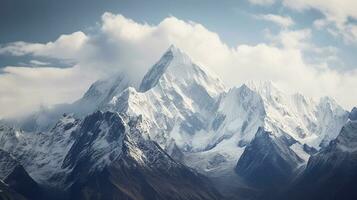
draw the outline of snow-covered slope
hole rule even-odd
[[[150,140],[148,132],[140,117],[131,117],[111,112],[98,111],[87,116],[82,120],[78,120],[68,115],[63,116],[50,132],[34,134],[20,131],[4,126],[0,129],[0,147],[14,153],[14,157],[8,156],[1,156],[0,163],[0,175],[7,176],[8,172],[22,164],[32,177],[43,185],[53,188],[60,194],[67,194],[70,199],[80,199],[84,198],[85,193],[91,191],[101,195],[100,199],[107,199],[113,197],[121,199],[162,199],[172,198],[177,199],[220,199],[220,195],[206,178],[171,158],[156,142]],[[104,187],[98,188],[99,181]]]
[[[248,87],[260,94],[263,100],[266,113],[264,123],[265,129],[281,134],[287,133],[300,143],[308,145],[315,148],[326,145],[332,139],[336,138],[344,123],[347,121],[348,113],[332,99],[327,97],[321,98],[318,102],[312,99],[299,94],[287,94],[278,89],[273,82],[248,82]]]
[[[20,163],[8,153],[5,151],[0,149],[0,179],[2,180],[6,179],[7,176],[12,173],[17,166],[20,166]]]
[[[331,98],[322,98],[319,102],[299,94],[287,94],[281,91],[272,82],[250,82],[239,87],[233,87],[227,93],[223,84],[218,78],[203,67],[196,64],[183,52],[174,46],[170,46],[158,62],[147,72],[138,88],[131,87],[131,81],[123,74],[117,74],[109,78],[95,82],[80,100],[71,105],[73,113],[79,117],[84,116],[96,110],[106,110],[125,113],[134,116],[142,115],[143,119],[150,131],[150,137],[156,141],[165,149],[176,145],[180,151],[191,152],[209,151],[216,148],[226,151],[238,151],[251,141],[257,130],[261,126],[277,135],[287,135],[300,143],[316,149],[326,145],[331,140],[335,138],[347,118],[348,113],[339,106]],[[233,159],[238,159],[235,155]]]
[[[186,153],[186,163],[192,167],[199,170],[212,177],[218,177],[216,178],[227,176],[228,178],[236,176],[233,170],[245,147],[251,140],[254,136],[258,128],[263,125],[264,121],[265,113],[263,102],[259,94],[244,85],[238,88],[232,88],[226,93],[222,93],[218,101],[216,110],[210,118],[209,126],[208,130],[197,133],[195,138],[197,142],[201,144],[200,151],[194,152]]]
[[[328,142],[336,137],[341,128],[347,119],[348,113],[329,98],[323,98],[318,101],[305,97],[300,94],[287,94],[278,89],[273,82],[250,82],[237,88],[232,88],[227,92],[222,94],[217,102],[217,109],[214,113],[208,131],[196,133],[200,139],[201,148],[199,152],[188,154],[187,163],[193,167],[202,171],[221,174],[222,170],[229,174],[231,168],[239,159],[246,145],[250,143],[260,126],[283,140],[287,140],[288,147],[302,158],[306,162],[311,154]],[[218,156],[223,158],[221,164],[214,162]]]
[[[192,62],[188,56],[172,45],[163,56],[149,71],[145,76],[138,91],[134,88],[128,88],[119,95],[114,96],[103,109],[108,110],[125,112],[131,115],[137,116],[142,115],[150,130],[150,136],[164,147],[169,146],[170,141],[174,141],[182,150],[189,151],[202,148],[196,143],[194,138],[197,132],[202,131],[208,131],[210,118],[215,110],[215,104],[220,93],[224,91],[224,87],[220,80]]]
[[[40,197],[41,193],[40,189],[38,185],[28,174],[20,163],[10,154],[4,150],[0,149],[0,181],[7,186],[9,190],[13,190],[18,193],[26,197],[26,198],[35,199]],[[0,196],[1,198],[1,191]],[[3,198],[6,199],[8,198]]]
[[[54,184],[59,184],[62,180],[62,174],[65,171],[60,167],[63,161],[66,153],[74,142],[75,135],[75,131],[79,122],[80,121],[69,115],[64,115],[51,131],[34,133],[26,132],[5,126],[1,126],[0,131],[0,148],[5,150],[10,153],[23,165],[30,175],[32,177],[39,183]]]
[[[85,162],[90,163],[88,171],[93,171],[97,169],[101,169],[121,155],[122,151],[123,140],[125,135],[126,129],[123,119],[116,114],[108,112],[104,113],[97,111],[84,119],[77,130],[77,136],[74,143],[69,150],[62,164],[62,168],[73,168],[75,166]]]
[[[145,126],[149,131],[149,137],[158,142],[160,146],[179,159],[184,160],[189,165],[204,172],[228,170],[233,167],[244,150],[245,146],[253,139],[258,127],[263,127],[277,136],[290,140],[290,147],[306,161],[309,156],[305,149],[318,149],[336,137],[347,118],[348,113],[339,106],[330,98],[322,98],[319,102],[299,94],[288,95],[277,88],[272,82],[250,82],[239,87],[234,87],[227,91],[219,79],[210,73],[203,67],[196,64],[183,52],[172,45],[154,66],[147,72],[138,88],[130,87],[130,81],[119,75],[114,78],[99,81],[93,84],[83,97],[76,104],[96,110],[105,110],[125,113],[130,116],[142,116]],[[216,161],[216,157],[222,157],[225,162],[219,165]]]
[[[218,132],[220,137],[228,138],[234,135],[239,139],[237,142],[240,142],[240,146],[243,146],[250,142],[258,128],[263,124],[266,113],[263,101],[260,95],[256,92],[252,90],[245,85],[240,86],[242,87],[236,88],[232,88],[228,93],[224,95],[220,102],[219,107],[217,111],[216,117],[213,122],[212,125],[213,130]]]
[[[204,177],[181,164],[175,161],[159,147],[157,143],[145,137],[148,134],[142,124],[142,118],[138,118],[130,119],[117,113],[97,111],[85,118],[79,129],[79,133],[78,137],[68,153],[63,163],[64,168],[70,169],[70,174],[65,181],[72,184],[70,184],[69,192],[72,199],[94,198],[99,199],[148,199],[190,199],[194,200],[207,199],[220,199],[221,197],[210,184],[210,182]]]
[[[350,119],[343,127],[337,138],[331,141],[328,146],[322,148],[320,152],[313,156],[311,156],[305,170],[297,180],[289,189],[286,194],[289,199],[343,199],[350,200],[357,198],[356,186],[357,182],[357,121],[354,117],[357,111],[353,109],[350,115]]]
[[[328,145],[330,141],[336,138],[340,130],[347,120],[348,112],[344,111],[332,98],[325,97],[317,101],[299,94],[288,94],[282,91],[273,82],[251,82],[227,90],[219,79],[202,66],[197,65],[183,52],[172,45],[154,66],[145,75],[139,87],[135,88],[126,75],[122,74],[116,74],[108,78],[95,82],[84,95],[81,99],[70,105],[63,105],[53,110],[37,114],[27,120],[25,124],[32,132],[22,131],[4,127],[0,129],[0,147],[14,155],[26,168],[36,181],[48,184],[62,182],[66,174],[70,173],[80,160],[99,160],[101,168],[121,154],[119,150],[123,141],[119,140],[114,143],[108,142],[108,132],[98,130],[110,130],[114,127],[119,130],[124,127],[116,127],[121,121],[111,121],[105,120],[96,125],[91,122],[85,122],[87,115],[99,110],[104,111],[117,112],[127,116],[142,119],[141,127],[144,131],[141,137],[155,141],[171,156],[211,177],[236,176],[233,169],[247,146],[253,140],[259,127],[270,132],[277,138],[283,141],[287,148],[292,151],[305,161],[318,150]],[[84,137],[88,132],[85,127],[98,131],[96,138]],[[63,117],[59,117],[59,112],[74,113]],[[88,147],[86,142],[91,142],[92,146]],[[91,165],[95,171],[98,166]]]
[[[73,112],[81,116],[85,116],[95,111],[108,103],[112,98],[120,93],[131,85],[131,82],[125,74],[119,73],[120,74],[115,74],[105,79],[99,80],[92,84],[86,92],[81,99],[73,103],[73,108],[74,108]]]

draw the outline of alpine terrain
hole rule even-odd
[[[330,97],[315,99],[299,94],[290,94],[280,89],[274,82],[266,81],[257,82],[253,81],[228,89],[219,78],[203,66],[198,65],[186,54],[174,46],[170,46],[160,59],[150,69],[139,83],[134,83],[123,72],[93,83],[81,98],[71,104],[65,104],[42,110],[20,119],[5,119],[0,126],[0,198],[5,199],[76,199],[105,200],[109,199],[142,200],[155,200],[266,199],[349,199],[356,199],[357,195],[354,189],[357,179],[357,108],[348,113]]]

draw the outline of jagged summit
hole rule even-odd
[[[349,119],[352,120],[357,120],[357,107],[354,107],[351,111],[349,115]]]
[[[299,93],[290,94],[280,89],[278,85],[271,81],[250,81],[243,85],[256,92],[261,97],[266,115],[264,121],[264,127],[268,130],[272,131],[276,134],[281,135],[287,134],[291,136],[296,140],[303,144],[305,143],[316,148],[327,145],[332,139],[336,138],[339,131],[347,119],[347,112],[342,107],[337,104],[335,100],[329,97],[323,97],[317,100],[305,96]]]
[[[66,158],[63,162],[63,167],[70,170],[70,173],[66,180],[70,184],[69,191],[71,199],[87,199],[89,194],[89,199],[110,199],[114,197],[121,199],[170,199],[171,195],[178,199],[219,199],[220,196],[205,178],[181,164],[175,161],[166,153],[153,141],[148,138],[144,138],[145,132],[142,128],[141,122],[141,118],[130,119],[126,116],[121,116],[119,113],[98,111],[85,118],[78,129],[78,137],[67,154]],[[188,180],[186,176],[193,177]]]
[[[0,181],[4,181],[5,184],[12,189],[13,189],[18,193],[25,196],[30,199],[37,199],[40,195],[40,190],[38,185],[29,175],[21,164],[17,161],[15,157],[9,153],[1,149],[0,150]],[[3,199],[2,191],[0,191],[0,199]]]
[[[171,44],[167,50],[167,52],[172,52],[173,55],[184,54],[182,50],[177,47],[173,44]]]
[[[78,111],[76,111],[85,115],[94,111],[100,107],[104,105],[109,101],[116,95],[120,93],[131,85],[131,81],[123,74],[115,74],[107,78],[94,82],[83,96],[83,97],[74,103],[74,104]]]
[[[268,80],[262,81],[250,80],[243,84],[244,85],[245,85],[251,89],[260,92],[265,90],[268,91],[275,90],[279,90],[275,83],[272,81]]]
[[[144,77],[139,87],[139,90],[143,92],[147,91],[155,85],[156,85],[160,78],[166,70],[172,60],[174,56],[174,52],[176,48],[174,46],[170,46],[170,47],[161,58],[148,72]]]
[[[241,176],[250,184],[260,188],[279,187],[283,184],[287,183],[296,169],[303,161],[294,151],[290,149],[286,143],[269,131],[265,131],[263,127],[259,127],[257,132],[253,140],[249,144],[240,158],[235,169],[237,173]]]
[[[326,108],[331,110],[332,111],[341,111],[346,112],[336,101],[334,98],[328,96],[324,96],[319,99],[319,105]]]
[[[202,67],[195,64],[189,56],[181,50],[173,45],[172,44],[156,64],[154,64],[144,77],[140,85],[139,90],[140,92],[144,92],[152,88],[158,84],[160,80],[172,81],[177,80],[183,82],[198,82],[208,84],[219,82],[219,87],[223,88],[223,84],[217,78],[213,77]]]
[[[266,131],[265,132],[264,127],[259,127],[255,135],[256,138],[262,138],[267,139],[269,137],[273,136],[272,133],[273,132]]]
[[[322,98],[318,101],[300,94],[287,94],[271,81],[250,81],[239,87],[233,87],[227,91],[221,81],[202,66],[198,65],[186,54],[172,44],[156,64],[154,64],[143,78],[139,87],[131,82],[130,77],[123,74],[116,74],[93,83],[82,98],[64,109],[60,108],[55,109],[62,114],[49,118],[52,114],[38,115],[28,122],[36,131],[42,119],[54,119],[53,126],[47,126],[44,132],[27,132],[0,126],[0,147],[13,155],[40,185],[63,187],[68,180],[75,183],[71,187],[74,192],[91,189],[95,195],[99,190],[104,195],[125,193],[127,189],[144,188],[151,190],[149,186],[156,186],[150,194],[172,194],[171,188],[181,187],[176,179],[172,179],[172,173],[186,178],[188,172],[178,161],[183,162],[187,165],[213,177],[235,177],[239,175],[260,185],[268,184],[270,179],[278,178],[284,185],[296,170],[306,164],[311,154],[309,149],[323,150],[331,141],[340,141],[342,150],[355,151],[356,139],[351,146],[341,143],[355,137],[355,131],[335,140],[339,131],[349,116],[350,121],[357,120],[357,108],[350,113],[346,112],[331,98]],[[163,182],[151,179],[150,175],[156,177],[167,169],[171,170],[163,178]],[[130,179],[139,172],[143,174],[148,184],[141,185],[143,179]],[[196,192],[190,192],[179,199],[185,199]],[[168,186],[167,191],[162,192],[162,185]],[[61,117],[63,112],[75,114]],[[87,179],[92,172],[98,176]],[[238,160],[237,174],[233,174]],[[138,194],[137,190],[131,190],[130,194]],[[109,193],[105,184],[111,184]],[[124,176],[118,177],[111,176],[119,173]],[[203,182],[199,181],[193,185],[198,186]],[[140,119],[137,124],[131,119]],[[265,176],[267,171],[271,172],[270,176]],[[227,180],[226,184],[235,185]],[[204,191],[211,188],[200,188]],[[117,183],[121,184],[118,191]],[[140,197],[132,199],[145,199]]]

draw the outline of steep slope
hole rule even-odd
[[[126,144],[127,132],[111,141],[107,139],[107,134],[98,130],[106,129],[115,130],[108,127],[96,127],[97,132],[89,137],[86,128],[92,129],[92,123],[98,123],[96,118],[84,125],[87,115],[98,110],[123,113],[131,118],[142,118],[141,127],[145,132],[141,137],[155,141],[170,157],[187,165],[212,178],[225,188],[229,185],[241,185],[241,178],[234,172],[237,162],[243,153],[254,154],[248,149],[260,126],[271,133],[265,142],[277,146],[285,145],[272,151],[273,157],[282,159],[284,152],[289,152],[294,161],[296,155],[305,161],[300,165],[305,165],[311,155],[321,148],[326,147],[330,141],[336,138],[342,126],[347,121],[348,113],[330,98],[323,98],[317,101],[299,94],[286,94],[271,82],[251,82],[238,87],[234,87],[227,91],[220,80],[203,67],[196,64],[184,53],[172,45],[154,66],[145,75],[139,87],[135,89],[124,74],[117,74],[94,83],[81,99],[70,105],[62,105],[53,110],[44,110],[29,118],[25,124],[31,132],[8,128],[0,128],[0,147],[9,152],[19,161],[37,182],[53,187],[67,185],[69,180],[77,187],[91,187],[95,192],[98,188],[86,181],[89,174],[95,172],[93,177],[101,173],[102,179],[89,179],[109,184],[105,181],[113,179],[112,174],[121,173],[125,166],[115,168],[111,167],[124,153],[122,144]],[[117,131],[128,128],[127,122],[119,121],[112,125]],[[141,167],[129,173],[146,174],[146,167]],[[116,187],[110,186],[112,192],[120,193]],[[61,111],[73,114],[60,117]],[[137,166],[137,160],[128,162],[125,156],[125,161]],[[80,181],[74,178],[78,175],[84,179]],[[78,172],[77,168],[83,170],[84,175]],[[82,162],[88,167],[83,169]],[[72,179],[65,179],[72,174]],[[142,151],[141,147],[133,148]],[[282,170],[275,173],[283,174]],[[99,123],[105,126],[109,123]],[[274,170],[278,166],[271,166]],[[285,159],[286,164],[291,162]],[[162,182],[169,181],[164,178]],[[251,159],[252,163],[258,162]],[[124,128],[119,124],[125,124]]]
[[[107,78],[99,80],[92,84],[86,92],[81,99],[73,103],[74,110],[71,111],[81,116],[85,116],[95,111],[108,103],[112,98],[120,93],[132,84],[126,75],[122,73],[118,73],[120,74],[115,74]]]
[[[217,103],[217,109],[211,121],[210,127],[208,131],[201,134],[201,143],[205,145],[203,151],[191,153],[187,154],[186,163],[195,168],[212,176],[217,176],[227,175],[232,176],[231,171],[242,154],[247,144],[249,144],[254,137],[259,127],[262,127],[284,141],[290,149],[306,162],[311,154],[314,154],[323,140],[326,142],[335,137],[342,124],[347,120],[348,112],[345,111],[332,100],[328,98],[324,98],[319,102],[314,101],[299,94],[288,95],[280,90],[271,82],[250,82],[237,88],[233,88],[221,95]]]
[[[351,200],[357,198],[357,194],[355,186],[357,185],[357,122],[355,117],[357,112],[355,108],[350,115],[350,121],[347,122],[336,139],[330,142],[328,146],[324,148],[317,154],[311,157],[304,172],[290,188],[286,194],[282,195],[285,200],[286,196],[290,199],[340,199]]]
[[[234,171],[237,162],[244,150],[254,136],[258,128],[264,124],[265,110],[261,97],[257,93],[250,89],[245,85],[238,88],[232,88],[226,93],[224,93],[219,97],[217,110],[213,116],[209,126],[209,130],[200,134],[202,144],[204,144],[204,148],[201,151],[185,153],[185,163],[203,173],[213,179],[217,186],[226,192],[226,190],[235,191],[241,188],[246,188],[241,183],[240,179]]]
[[[14,163],[23,164],[30,174],[46,188],[46,198],[55,199],[113,199],[117,198],[124,199],[218,199],[222,198],[208,179],[174,160],[156,143],[151,140],[145,126],[140,117],[135,120],[131,120],[127,117],[120,116],[116,113],[98,111],[86,117],[81,121],[76,119],[69,115],[64,115],[62,118],[50,132],[36,134],[19,131],[5,126],[1,127],[0,142],[1,147],[14,153]],[[18,170],[14,170],[13,180],[21,180],[26,177]],[[2,155],[2,159],[8,158]]]
[[[267,189],[278,188],[290,181],[295,171],[303,161],[298,155],[293,152],[285,142],[271,133],[264,130],[264,128],[259,128],[254,138],[251,142],[245,149],[236,166],[235,171],[247,182],[251,185],[258,188]]]
[[[212,129],[220,134],[225,134],[217,136],[227,138],[235,134],[240,134],[237,136],[240,140],[240,145],[243,146],[251,141],[254,135],[258,128],[263,125],[266,114],[262,98],[259,95],[259,94],[249,88],[245,85],[240,86],[242,87],[236,88],[232,88],[228,93],[224,95],[220,102],[216,117],[212,123]]]
[[[245,84],[238,88],[233,88],[227,92],[220,80],[210,73],[202,66],[197,65],[184,53],[172,45],[154,66],[147,72],[138,88],[133,88],[130,80],[123,74],[117,74],[106,79],[95,82],[79,101],[61,110],[72,112],[78,117],[82,117],[96,110],[106,110],[126,113],[133,116],[142,116],[150,131],[150,137],[157,142],[166,150],[170,150],[174,147],[179,156],[182,152],[196,152],[209,151],[216,147],[216,151],[225,151],[223,154],[230,154],[229,159],[237,159],[236,153],[228,153],[234,151],[242,151],[243,147],[251,141],[258,127],[262,126],[278,135],[287,135],[309,148],[319,149],[337,136],[338,132],[347,119],[347,113],[331,99],[325,97],[318,102],[298,94],[290,95],[281,92],[272,82],[252,82]],[[42,121],[55,119],[57,115],[53,116],[45,112],[44,117],[37,116],[36,121],[28,124],[38,124]],[[230,146],[229,150],[224,150],[223,146]],[[232,148],[237,146],[241,148]]]
[[[200,66],[194,64],[190,58],[180,50],[171,46],[158,62],[153,66],[145,76],[138,91],[134,88],[129,88],[119,95],[113,97],[102,110],[120,111],[136,116],[142,115],[147,124],[150,129],[150,136],[162,146],[166,149],[173,141],[181,150],[188,151],[194,151],[203,147],[198,144],[202,137],[195,137],[197,133],[201,131],[205,132],[207,128],[211,116],[215,109],[215,104],[219,95],[224,89],[224,87],[218,78],[211,75]]]
[[[36,199],[41,197],[41,190],[37,183],[29,176],[21,164],[12,157],[9,153],[5,151],[0,149],[0,180],[3,181],[2,183],[6,184],[4,189],[8,188],[7,189],[11,194],[11,191],[18,193],[27,198],[32,199]]]
[[[174,158],[188,165],[213,178],[237,176],[232,172],[238,160],[246,147],[254,137],[258,127],[263,127],[281,139],[288,143],[288,147],[306,162],[311,154],[337,136],[339,130],[347,119],[348,113],[336,104],[332,99],[326,98],[316,101],[299,94],[290,95],[280,91],[272,82],[253,82],[245,84],[238,88],[233,88],[226,92],[222,83],[201,66],[194,64],[190,58],[180,50],[171,46],[157,63],[145,75],[139,88],[129,87],[125,89],[122,84],[109,84],[102,87],[95,87],[99,92],[86,92],[100,95],[94,99],[101,99],[97,109],[125,113],[130,116],[142,116],[145,128],[149,130],[149,136]]]
[[[246,85],[251,89],[257,92],[263,100],[266,113],[264,124],[265,128],[279,135],[287,134],[301,143],[317,149],[321,146],[325,146],[331,140],[337,137],[338,134],[344,123],[347,121],[348,113],[332,99],[327,97],[321,98],[318,102],[310,98],[308,98],[300,94],[287,94],[279,89],[273,82],[250,82]]]
[[[349,114],[349,119],[353,121],[357,120],[357,107],[354,107]]]
[[[85,118],[79,130],[78,138],[71,148],[62,166],[71,170],[66,182],[71,184],[69,191],[71,199],[185,199],[220,199],[220,196],[210,184],[207,179],[174,160],[163,151],[156,143],[145,137],[148,134],[142,126],[141,118],[134,120],[130,120],[115,113],[109,112],[103,113],[99,111]]]
[[[29,173],[38,183],[48,185],[56,185],[61,184],[64,171],[61,167],[64,157],[74,141],[75,135],[75,131],[80,120],[78,120],[69,115],[64,115],[51,130],[52,131],[46,132],[32,133],[26,132],[5,126],[0,126],[0,147],[13,155],[25,168]]]

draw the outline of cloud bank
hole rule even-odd
[[[353,0],[249,0],[250,4],[265,6],[270,6],[275,3],[279,2],[285,7],[293,10],[300,11],[304,11],[310,9],[319,10],[324,16],[324,17],[315,21],[314,24],[317,28],[326,28],[328,32],[337,37],[342,37],[347,44],[350,43],[357,44],[357,26],[356,21],[350,20],[352,19],[357,20],[357,1]]]
[[[251,80],[272,80],[289,92],[299,92],[314,97],[331,96],[348,109],[357,103],[356,89],[357,81],[357,70],[352,70],[345,72],[339,72],[328,67],[328,60],[322,59],[312,64],[306,61],[304,53],[309,52],[315,56],[326,56],[325,53],[333,57],[333,52],[327,47],[318,47],[310,44],[309,40],[311,33],[308,29],[296,30],[282,29],[278,35],[267,35],[271,42],[252,45],[240,44],[235,47],[230,47],[222,42],[218,34],[209,30],[199,23],[181,20],[174,17],[165,18],[157,25],[138,23],[121,15],[117,15],[110,13],[104,13],[101,20],[100,27],[95,33],[87,34],[80,32],[60,36],[57,40],[43,44],[37,43],[16,42],[0,47],[0,53],[19,56],[28,55],[61,59],[69,59],[77,62],[74,67],[61,69],[48,67],[37,68],[21,67],[6,67],[0,77],[0,104],[1,116],[7,116],[29,111],[44,104],[53,104],[73,101],[79,98],[94,80],[119,71],[127,74],[133,80],[133,84],[137,85],[146,72],[160,57],[170,44],[174,44],[188,54],[197,63],[205,66],[218,75],[229,86],[235,86]]]
[[[255,17],[262,20],[269,21],[286,28],[290,26],[294,25],[294,21],[289,17],[282,16],[273,14],[267,14],[263,15],[256,15]]]

